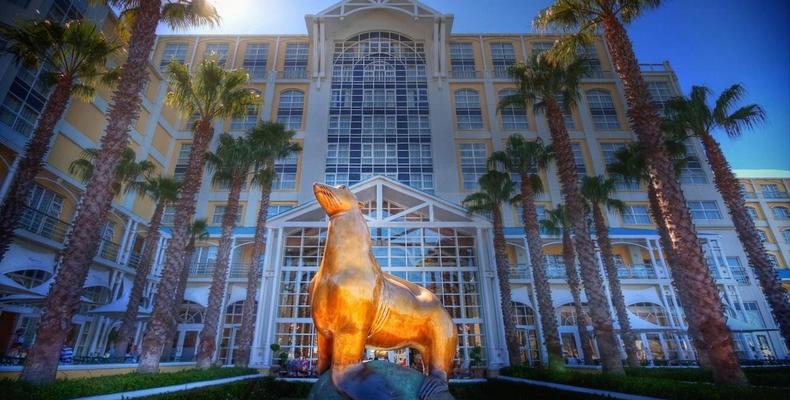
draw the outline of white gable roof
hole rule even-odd
[[[344,0],[318,13],[316,16],[323,17],[328,17],[343,18],[354,13],[366,10],[377,9],[387,9],[405,13],[414,18],[431,18],[445,15],[418,1],[410,0]]]

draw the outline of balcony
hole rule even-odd
[[[737,266],[733,267],[730,267],[731,272],[734,279],[740,284],[745,285],[749,285],[750,281],[748,276],[744,267]]]
[[[511,280],[531,280],[532,278],[531,272],[529,268],[526,264],[519,264],[510,269],[509,275]]]
[[[131,252],[128,259],[127,264],[131,268],[135,269],[139,268],[143,260],[142,259],[142,254],[138,252]]]
[[[308,78],[308,69],[305,67],[287,67],[284,69],[277,72],[276,79],[293,80],[300,80]]]
[[[567,275],[566,271],[565,266],[560,264],[554,263],[547,263],[545,266],[546,275],[548,279],[567,279]]]
[[[669,72],[666,65],[664,64],[653,63],[649,64],[639,64],[640,71],[644,73],[658,73]]]
[[[742,191],[741,193],[744,199],[756,199],[757,197],[757,195],[753,192],[746,191]]]
[[[18,228],[44,238],[50,240],[60,243],[64,241],[71,224],[45,213],[30,207],[26,206],[22,213],[18,224]]]
[[[112,262],[116,262],[120,249],[120,245],[116,243],[106,239],[102,239],[99,249],[97,252],[97,256],[101,258]]]
[[[494,66],[492,70],[492,75],[494,79],[511,79],[511,77],[508,71],[509,67],[510,66]]]
[[[189,267],[188,276],[192,279],[211,279],[213,275],[215,262],[211,261],[209,262],[202,262],[192,263]],[[230,269],[229,278],[233,279],[246,278],[251,265],[250,263],[231,263]]]
[[[634,264],[632,265],[621,265],[617,266],[617,275],[619,279],[659,279],[654,268],[652,265],[644,264]]]
[[[477,80],[482,79],[483,76],[481,71],[467,70],[450,70],[450,79],[467,80]]]

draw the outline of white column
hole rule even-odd
[[[311,17],[312,21],[312,36],[311,40],[313,44],[312,53],[312,75],[313,79],[318,77],[318,69],[319,63],[318,50],[321,44],[319,38],[319,31],[318,22],[315,17]]]
[[[439,75],[439,27],[440,19],[435,17],[433,27],[433,40],[432,45],[434,50],[433,59],[433,75],[436,79]]]
[[[276,251],[275,256],[268,268],[264,271],[261,297],[263,297],[264,293],[268,293],[268,307],[260,307],[266,310],[271,310],[271,313],[266,323],[265,329],[259,329],[265,335],[259,342],[264,345],[263,349],[263,367],[271,367],[272,352],[270,347],[265,345],[274,342],[274,334],[276,323],[277,297],[279,293],[279,280],[280,262],[284,248],[283,241],[283,229],[276,229],[276,240],[275,245]]]
[[[490,334],[486,335],[486,344],[488,359],[488,367],[492,369],[498,369],[507,364],[508,356],[506,349],[506,344],[501,310],[501,306],[497,300],[501,298],[499,292],[495,270],[492,266],[496,264],[493,249],[493,242],[487,232],[477,228],[476,237],[478,256],[478,266],[484,322],[485,328]],[[464,358],[469,356],[465,353]]]
[[[262,346],[264,339],[261,334],[263,331],[264,321],[263,323],[264,316],[271,319],[277,308],[273,304],[264,308],[264,303],[266,300],[264,293],[273,292],[274,288],[267,288],[267,285],[272,275],[270,266],[272,258],[271,253],[276,250],[274,248],[273,232],[271,228],[267,228],[266,233],[266,245],[262,263],[258,260],[261,273],[260,278],[258,293],[256,293],[258,305],[256,312],[252,346],[250,354],[250,365],[263,365],[263,351]],[[265,313],[265,310],[270,312]]]
[[[440,64],[440,77],[447,77],[447,68],[446,51],[447,29],[447,22],[445,18],[442,18],[440,22],[440,42],[434,45],[438,48]]]
[[[15,158],[10,167],[0,189],[0,201],[4,200],[8,192],[8,191],[18,169],[19,164],[22,158],[22,154],[18,154]]]
[[[233,267],[233,258],[236,246],[236,235],[231,238],[230,253],[228,260],[228,267],[226,271],[225,282],[225,286],[224,284],[220,310],[217,333],[215,340],[215,350],[212,359],[214,361],[218,360],[220,344],[224,329],[224,322],[228,298],[229,281]],[[229,343],[229,348],[232,347],[233,343]],[[229,358],[232,358],[232,354],[229,354]],[[219,266],[215,263],[214,268]]]

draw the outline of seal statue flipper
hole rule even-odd
[[[342,367],[332,367],[332,381],[336,388],[344,395],[353,400],[366,400],[370,399],[393,400],[398,400],[399,398],[397,394],[388,384],[384,376],[369,369],[362,363],[358,363]],[[339,380],[335,381],[337,375]]]

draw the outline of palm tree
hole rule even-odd
[[[649,92],[624,25],[633,21],[646,11],[660,6],[660,0],[556,0],[554,4],[542,11],[535,21],[536,26],[543,28],[552,27],[575,33],[557,43],[558,54],[575,52],[577,42],[590,41],[597,29],[601,29],[616,71],[622,83],[628,107],[627,114],[640,146],[646,156],[649,173],[670,236],[673,249],[684,268],[672,269],[674,282],[684,281],[690,287],[688,308],[695,308],[700,319],[688,321],[696,325],[709,347],[708,351],[715,381],[719,383],[746,384],[747,380],[739,366],[717,288],[714,284],[679,181],[675,177],[672,159],[664,145],[664,135],[661,129],[661,119],[656,109],[651,103]]]
[[[45,156],[50,148],[55,126],[65,110],[71,97],[76,96],[87,101],[93,97],[95,83],[108,84],[117,77],[117,70],[104,68],[108,59],[118,51],[119,44],[104,37],[100,29],[90,22],[77,20],[61,25],[46,21],[24,21],[15,26],[0,26],[0,38],[6,41],[5,49],[0,49],[10,54],[25,68],[36,69],[43,63],[46,69],[42,76],[45,83],[54,87],[43,108],[31,137],[28,141],[22,154],[15,174],[8,177],[12,180],[7,196],[0,210],[0,262],[13,241],[13,234],[26,203],[27,197],[43,164]]]
[[[568,134],[563,121],[563,111],[557,99],[561,94],[565,108],[574,107],[577,98],[579,82],[586,72],[582,59],[575,59],[564,63],[554,62],[545,57],[531,57],[528,64],[517,64],[511,67],[510,72],[516,82],[518,89],[516,95],[509,97],[511,104],[520,104],[525,107],[529,104],[533,104],[536,112],[544,111],[547,118],[552,141],[551,145],[556,159],[562,192],[569,216],[573,224],[575,246],[580,266],[583,283],[588,299],[591,318],[598,346],[602,369],[605,373],[620,374],[624,373],[608,305],[608,300],[604,291],[596,260],[594,246],[587,228],[583,201],[578,185],[579,181]]]
[[[135,324],[144,289],[148,281],[148,276],[153,266],[156,247],[160,237],[160,228],[165,208],[176,201],[181,184],[174,177],[164,176],[158,176],[136,181],[130,184],[139,193],[152,199],[156,203],[149,225],[148,236],[145,241],[140,262],[137,268],[126,311],[121,319],[121,323],[116,342],[116,354],[125,354],[126,348],[133,339]]]
[[[611,298],[620,327],[620,332],[624,345],[627,357],[627,362],[630,367],[635,368],[640,366],[634,335],[631,328],[624,297],[618,275],[617,267],[614,261],[612,245],[608,233],[608,229],[601,206],[620,212],[624,207],[624,203],[620,200],[611,197],[616,190],[615,183],[612,178],[605,178],[600,176],[594,177],[584,176],[582,180],[581,192],[592,212],[592,217],[598,244],[603,261],[604,269],[608,279]]]
[[[507,171],[520,177],[519,189],[522,212],[521,218],[528,246],[544,339],[548,350],[548,368],[559,368],[563,366],[563,358],[551,295],[551,290],[543,261],[543,244],[540,234],[539,223],[535,206],[535,196],[543,190],[542,183],[538,173],[546,168],[551,157],[550,149],[540,141],[528,141],[518,135],[513,135],[508,138],[505,150],[492,153],[489,159],[489,168],[496,169],[502,166]],[[507,97],[499,107],[507,106]]]
[[[115,169],[114,178],[109,185],[114,196],[118,195],[126,188],[126,192],[139,192],[140,186],[133,183],[142,178],[149,179],[149,175],[154,171],[156,167],[151,161],[145,160],[137,161],[135,151],[127,146],[122,152],[121,159]],[[89,148],[83,150],[79,158],[71,162],[68,169],[69,173],[76,176],[84,183],[88,183],[94,174],[98,150],[94,148]]]
[[[515,186],[511,179],[509,174],[495,170],[490,170],[479,178],[480,190],[466,197],[461,204],[471,213],[490,214],[493,224],[493,238],[496,266],[500,292],[500,304],[501,308],[508,354],[511,365],[519,365],[521,361],[520,345],[513,317],[512,300],[509,276],[510,267],[506,252],[506,243],[502,215],[502,203],[513,203],[519,200],[515,195]]]
[[[301,151],[301,146],[291,141],[296,132],[285,129],[284,125],[274,122],[264,122],[249,131],[248,135],[250,140],[258,151],[257,162],[252,182],[260,187],[261,197],[257,218],[252,255],[252,262],[248,271],[246,296],[242,311],[242,321],[238,336],[238,344],[234,352],[233,362],[239,366],[248,366],[253,336],[254,332],[256,295],[258,290],[262,260],[265,248],[266,221],[268,217],[268,210],[272,185],[275,178],[274,164],[276,160]]]
[[[245,89],[247,74],[243,71],[226,71],[212,58],[204,61],[190,74],[187,66],[173,62],[168,67],[168,74],[171,90],[167,98],[168,103],[175,106],[187,115],[199,114],[193,132],[193,141],[181,192],[177,202],[172,237],[166,250],[163,270],[154,304],[154,310],[144,335],[138,371],[142,373],[152,373],[157,371],[167,333],[173,318],[173,294],[177,287],[181,271],[184,265],[183,254],[188,241],[190,222],[194,216],[196,205],[196,199],[202,180],[208,148],[214,133],[213,121],[239,115],[246,111],[247,106],[254,103],[257,99],[255,92]]]
[[[140,94],[149,81],[148,58],[155,42],[157,26],[161,20],[174,28],[203,25],[213,26],[218,20],[216,8],[207,0],[105,0],[108,5],[121,9],[122,17],[131,27],[125,60],[111,100],[107,117],[108,124],[101,139],[100,151],[97,155],[95,174],[87,185],[82,206],[76,217],[65,248],[61,253],[60,265],[56,279],[42,308],[42,315],[36,331],[36,340],[27,357],[21,379],[33,383],[41,383],[55,380],[60,348],[65,340],[71,325],[71,320],[79,300],[79,294],[101,233],[100,226],[112,203],[113,197],[110,187],[115,168],[128,141],[131,125],[138,117],[141,104]]]
[[[213,173],[212,182],[216,185],[226,185],[230,188],[222,219],[221,236],[216,260],[214,264],[206,314],[203,327],[200,333],[200,341],[197,359],[197,367],[203,369],[210,367],[216,348],[216,339],[226,283],[227,274],[230,267],[229,263],[232,250],[233,234],[238,212],[240,195],[253,166],[257,163],[255,146],[245,137],[235,138],[228,134],[224,134],[219,137],[219,143],[215,152],[207,155],[207,170]]]
[[[184,263],[178,283],[178,288],[175,293],[174,300],[174,307],[179,308],[183,302],[190,269],[189,268],[195,249],[197,240],[206,240],[209,236],[207,219],[196,219],[189,228],[189,240],[184,253]],[[173,343],[174,336],[177,332],[178,320],[174,318],[172,322],[165,341],[165,346]]]
[[[582,348],[584,363],[588,365],[592,365],[593,350],[586,323],[585,313],[582,304],[580,283],[576,266],[575,253],[571,237],[572,225],[565,206],[561,204],[552,210],[546,210],[545,214],[546,219],[540,221],[541,228],[551,235],[561,235],[562,239],[562,251],[563,261],[566,273],[567,281],[573,299],[573,303],[576,316],[576,322],[580,340],[582,344]]]
[[[656,224],[661,247],[663,248],[670,269],[683,268],[672,247],[671,242],[656,194],[656,190],[650,180],[646,165],[645,157],[637,144],[631,144],[622,149],[615,154],[615,162],[607,166],[608,173],[620,175],[626,181],[646,183],[648,188],[648,196],[650,212]],[[672,135],[665,144],[673,158],[675,166],[675,170],[678,175],[687,161],[686,150],[682,140],[686,137],[684,135]],[[688,324],[688,332],[692,339],[697,352],[697,357],[701,368],[710,370],[711,367],[704,338],[694,324]],[[688,296],[689,288],[681,282],[675,282],[677,294],[688,320],[696,319],[695,308],[684,306],[690,303]]]
[[[704,86],[693,86],[688,97],[677,97],[670,99],[667,103],[668,118],[665,122],[665,128],[675,131],[689,132],[701,140],[714,176],[714,183],[728,208],[740,240],[758,279],[787,345],[790,346],[790,303],[769,259],[752,220],[748,215],[738,181],[713,134],[714,130],[721,129],[732,139],[739,138],[745,130],[765,121],[765,112],[758,104],[751,104],[733,109],[745,94],[745,89],[738,83],[724,90],[716,100],[713,108],[708,105],[707,98],[712,92]]]

